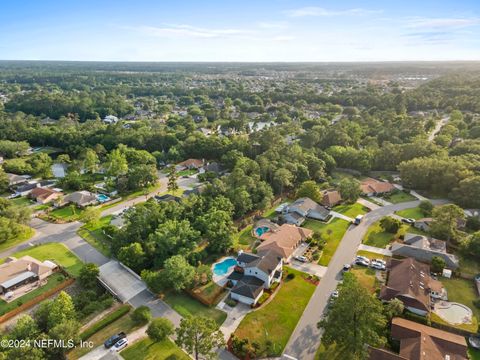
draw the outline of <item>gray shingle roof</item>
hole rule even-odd
[[[233,293],[253,299],[256,299],[263,289],[264,282],[256,277],[250,276],[243,276],[236,284],[231,291]]]

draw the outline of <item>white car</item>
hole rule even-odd
[[[123,349],[127,346],[128,346],[128,339],[126,338],[122,338],[124,339],[121,339],[117,342],[115,344],[111,349],[112,351],[116,351],[117,352]]]
[[[308,262],[308,259],[304,256],[296,256],[295,259],[301,262],[305,262],[304,263]]]
[[[358,265],[369,266],[370,264],[370,260],[367,258],[363,256],[357,256],[355,263]]]
[[[385,263],[387,262],[381,259],[374,259],[371,261],[380,263],[386,266],[387,263]]]
[[[386,271],[386,267],[383,263],[375,261],[372,261],[370,266],[375,269],[384,271],[385,269]]]

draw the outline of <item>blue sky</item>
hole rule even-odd
[[[348,1],[239,0],[192,1],[148,0],[116,1],[66,0],[18,1],[2,0],[0,7],[0,59],[134,61],[382,61],[405,60],[480,60],[480,0],[418,0]]]

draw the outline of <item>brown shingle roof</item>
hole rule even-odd
[[[336,190],[326,190],[322,192],[322,197],[321,204],[325,206],[333,206],[339,203],[342,199],[340,193]]]
[[[362,192],[366,194],[373,193],[381,194],[382,193],[386,193],[394,190],[395,188],[391,183],[387,182],[380,181],[372,178],[367,178],[362,181],[360,185]]]
[[[313,232],[312,230],[288,224],[284,224],[275,231],[263,234],[261,238],[264,242],[257,247],[257,252],[272,250],[284,258],[288,258],[294,251],[300,242],[312,236]]]
[[[203,166],[203,161],[199,159],[188,159],[184,161],[177,164],[177,166],[188,166],[186,167],[194,166],[198,168]]]

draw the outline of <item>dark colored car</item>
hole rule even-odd
[[[114,345],[120,340],[126,338],[126,334],[123,332],[121,332],[117,334],[112,336],[104,342],[104,347],[108,349],[112,347]]]

